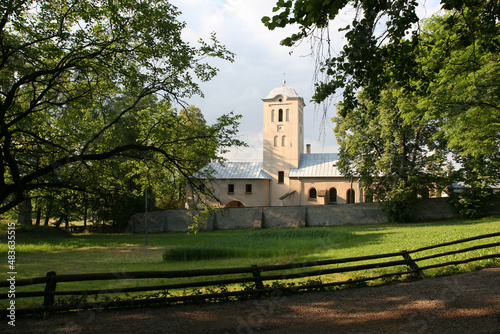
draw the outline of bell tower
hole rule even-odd
[[[289,191],[290,187],[290,182],[288,176],[291,168],[298,168],[301,154],[304,152],[304,146],[303,111],[305,104],[302,97],[299,97],[293,88],[288,86],[284,82],[283,86],[275,88],[263,99],[263,169],[272,177],[271,186],[271,206],[281,205],[279,197]]]

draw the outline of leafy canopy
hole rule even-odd
[[[419,73],[415,71],[416,61],[415,54],[420,38],[420,24],[417,11],[422,2],[413,0],[279,0],[273,9],[274,15],[263,17],[262,22],[271,30],[291,25],[298,27],[298,32],[284,39],[281,43],[286,46],[292,46],[305,41],[317,46],[318,70],[321,74],[317,83],[313,101],[320,103],[342,90],[344,104],[351,104],[350,108],[357,104],[357,91],[361,88],[374,99],[390,79],[389,74],[394,75],[400,84],[407,88],[411,79]],[[497,25],[500,15],[500,5],[497,0],[441,0],[442,8],[453,12],[454,21],[467,12],[469,20],[459,33],[466,42],[481,36],[486,40],[498,37]],[[344,34],[346,43],[341,50],[336,50],[331,37],[335,32]],[[351,20],[336,31],[332,30],[336,18],[341,21]],[[454,23],[452,18],[447,24],[449,29]]]
[[[479,194],[489,186],[500,182],[500,85],[499,57],[500,45],[500,3],[496,0],[441,0],[443,14],[421,23],[416,13],[419,2],[414,0],[279,0],[273,10],[274,16],[261,19],[270,30],[291,25],[298,26],[298,32],[283,40],[282,45],[292,46],[307,40],[317,49],[317,71],[323,74],[318,79],[313,100],[320,103],[342,91],[343,97],[335,118],[337,140],[341,146],[342,166],[345,174],[361,176],[364,184],[380,199],[400,199],[415,198],[424,181],[428,187],[439,187],[440,180],[450,183],[460,181]],[[331,40],[333,22],[342,12],[351,14],[352,20],[339,30],[345,36],[346,44],[341,50],[335,50]],[[445,173],[444,158],[451,155],[458,167]]]
[[[218,58],[233,61],[233,54],[220,45],[213,34],[210,42],[201,41],[196,48],[182,40],[181,33],[186,24],[177,20],[180,11],[168,1],[102,0],[7,0],[1,2],[0,37],[0,213],[5,212],[20,203],[33,191],[45,189],[65,189],[82,190],[82,170],[98,170],[100,162],[114,160],[116,165],[128,160],[145,161],[150,158],[157,159],[161,165],[180,175],[189,175],[197,164],[193,162],[194,157],[217,158],[225,146],[242,144],[232,139],[236,131],[237,119],[234,115],[223,116],[210,130],[204,127],[188,134],[179,120],[182,116],[167,111],[169,102],[180,103],[195,94],[203,95],[196,81],[210,80],[218,70],[207,63],[206,58]],[[164,101],[153,106],[142,103],[151,97]]]

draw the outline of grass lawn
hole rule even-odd
[[[413,224],[327,227],[323,228],[247,230],[188,233],[165,233],[148,235],[148,246],[144,245],[144,234],[80,234],[69,236],[58,231],[43,229],[26,233],[20,229],[16,233],[16,263],[17,279],[45,276],[47,272],[54,271],[58,274],[70,274],[108,272],[181,270],[273,264],[331,259],[387,253],[403,250],[410,250],[426,246],[484,234],[500,232],[500,217],[492,217],[479,220],[459,220]],[[500,253],[500,246],[492,249],[475,251],[471,254],[461,254],[450,256],[449,261],[487,254]],[[62,289],[80,289],[103,288],[94,286],[99,282],[70,283]],[[500,258],[477,264],[460,266],[459,270],[471,270],[483,266],[500,265]],[[469,247],[479,243],[500,241],[498,237],[449,247],[438,251]],[[449,273],[451,269],[438,269],[425,273],[430,276]],[[115,287],[132,283],[124,281],[116,282],[110,281],[99,284]],[[7,251],[7,237],[3,235],[0,248],[4,255]],[[43,290],[41,285],[36,287],[19,287],[17,291]],[[6,257],[0,266],[5,273],[9,271]],[[144,283],[165,284],[164,280]],[[353,279],[366,273],[354,273]],[[330,279],[345,279],[350,277],[339,276]],[[2,308],[8,300],[1,300]]]

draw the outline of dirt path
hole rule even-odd
[[[98,312],[91,311],[56,315],[48,320],[27,319],[17,320],[16,333],[194,333],[345,333],[500,333],[500,268],[488,268],[480,271],[439,278],[427,279],[409,283],[396,283],[384,286],[326,292],[302,293],[284,296],[277,294],[272,297],[254,300],[204,305],[185,305],[156,308],[113,310]],[[0,332],[10,332],[3,327]]]

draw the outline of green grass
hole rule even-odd
[[[169,247],[163,252],[163,261],[192,261],[237,258],[249,258],[254,259],[288,257],[286,256],[297,257],[301,255],[301,250],[307,250],[308,253],[327,249],[361,238],[348,231],[342,231],[333,229],[319,228],[310,228],[306,229],[293,229],[263,230],[253,231],[242,234],[236,234],[222,240],[211,240],[195,245],[184,245],[177,247]]]
[[[378,254],[407,250],[488,233],[500,232],[500,217],[492,217],[479,220],[459,220],[410,224],[291,229],[276,229],[221,231],[191,233],[165,233],[148,235],[148,246],[144,244],[144,234],[78,234],[72,236],[55,229],[21,228],[16,229],[16,263],[17,279],[45,276],[47,272],[54,271],[58,274],[76,274],[81,273],[147,271],[182,270],[290,263]],[[104,289],[112,287],[158,284],[165,284],[165,280],[144,280],[138,281],[81,282],[77,283],[58,284],[58,289]],[[470,270],[485,266],[500,265],[500,261],[496,259],[479,263],[428,271],[425,275],[432,276]],[[381,269],[320,278],[324,281],[352,279],[387,272],[395,269]],[[496,253],[500,253],[500,246],[492,249],[475,251],[470,254],[461,254],[450,256],[444,260],[451,260]],[[480,243],[499,241],[499,237],[481,241],[443,248],[438,252],[467,247]],[[7,251],[7,235],[1,235],[0,250],[5,255]],[[18,287],[18,291],[40,291],[42,286],[29,287]],[[2,272],[9,272],[6,256],[0,264]],[[433,259],[421,264],[432,264]],[[0,306],[4,306],[6,300],[1,300]]]

